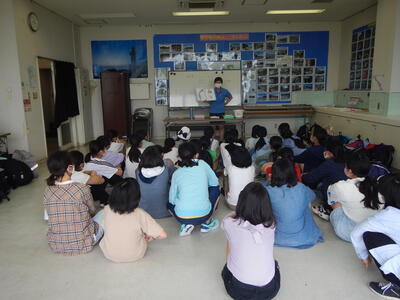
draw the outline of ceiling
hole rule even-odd
[[[170,12],[178,10],[178,0],[67,0],[33,0],[38,4],[47,8],[63,16],[77,24],[84,26],[90,26],[82,19],[81,15],[114,14],[119,14],[134,13],[135,17],[103,17],[99,18],[105,20],[106,24],[114,25],[131,24],[156,24],[179,23],[235,22],[309,22],[332,21],[340,21],[375,4],[377,0],[332,0],[316,0],[322,3],[312,3],[314,0],[267,0],[265,5],[263,0],[224,0],[225,3],[223,9],[231,12],[230,16],[194,17],[173,17]],[[321,14],[311,15],[265,15],[266,9],[314,9],[316,8],[326,8],[325,12]],[[250,5],[250,3],[255,3],[260,5]]]

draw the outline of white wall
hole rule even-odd
[[[21,89],[21,80],[20,76],[17,49],[16,32],[15,28],[13,0],[2,0],[0,3],[0,38],[1,42],[0,51],[0,132],[10,132],[11,134],[8,139],[9,145],[9,149],[11,152],[17,149],[28,150],[28,140],[26,132],[25,120]]]
[[[341,27],[339,22],[336,23],[321,23],[299,24],[277,23],[254,23],[232,24],[228,23],[208,24],[175,25],[125,26],[81,27],[80,34],[83,67],[91,70],[92,63],[91,56],[91,40],[98,40],[141,39],[147,39],[149,71],[149,79],[136,79],[132,82],[147,82],[151,83],[151,100],[135,100],[132,104],[132,109],[139,107],[152,107],[154,110],[154,137],[159,138],[164,136],[164,129],[163,120],[167,115],[167,107],[155,107],[154,102],[153,35],[155,34],[221,32],[249,32],[282,31],[309,31],[326,30],[330,31],[329,53],[328,64],[328,80],[327,89],[330,91],[338,89],[339,67],[339,55],[340,51]],[[100,84],[99,80],[95,80],[97,85],[96,89],[93,91],[92,100],[94,136],[103,134],[103,126]]]
[[[338,89],[344,89],[349,87],[350,73],[351,54],[352,34],[353,30],[366,25],[373,23],[375,23],[376,19],[377,10],[377,6],[374,6],[346,20],[341,23],[342,27],[341,33],[340,48],[340,59],[339,61],[340,67],[339,71],[340,73],[338,85]],[[374,69],[375,67],[375,60],[374,62]]]
[[[75,62],[74,45],[73,24],[67,20],[51,12],[36,5],[28,0],[14,0],[16,32],[21,79],[24,83],[28,90],[34,90],[29,85],[28,67],[32,65],[35,69],[37,81],[35,85],[39,86],[39,79],[37,61],[38,56],[64,61]],[[26,123],[28,134],[29,151],[31,152],[39,159],[46,157],[46,148],[44,127],[41,101],[40,97],[32,100],[32,111],[25,113]],[[30,12],[35,12],[38,16],[40,27],[37,32],[32,32],[27,25],[27,17]]]

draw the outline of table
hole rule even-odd
[[[10,133],[1,133],[0,131],[0,150],[3,146],[5,149],[5,153],[8,153],[8,146],[7,137],[12,134]],[[0,153],[2,152],[1,150]]]
[[[202,119],[180,118],[166,118],[164,121],[166,133],[166,137],[170,137],[171,128],[179,126],[186,126],[190,128],[192,126],[214,126],[222,124],[225,125],[240,125],[240,132],[243,139],[245,136],[245,129],[244,118],[226,119],[216,119],[207,117]]]

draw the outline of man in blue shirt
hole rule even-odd
[[[210,106],[210,117],[213,116],[217,116],[221,119],[222,119],[225,113],[225,105],[229,103],[232,99],[232,96],[230,92],[226,89],[222,88],[223,80],[221,77],[216,77],[214,80],[214,90],[216,98],[215,102],[214,100],[209,102]],[[224,125],[218,125],[218,128],[220,132],[220,138],[222,142],[224,138]]]

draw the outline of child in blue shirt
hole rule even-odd
[[[315,199],[315,193],[310,189],[301,183],[297,181],[295,172],[293,162],[287,159],[280,159],[275,162],[272,168],[271,184],[266,186],[269,195],[271,200],[274,215],[276,219],[275,241],[275,245],[283,247],[287,247],[303,249],[311,247],[317,243],[323,241],[322,233],[315,223],[311,211],[308,204]]]
[[[278,131],[283,140],[283,147],[291,148],[295,156],[299,155],[305,151],[306,147],[303,142],[299,137],[293,135],[293,133],[290,128],[290,125],[287,123],[281,123],[278,128]]]
[[[219,225],[219,221],[211,217],[218,204],[218,198],[220,193],[218,179],[214,172],[208,164],[202,160],[198,160],[198,154],[194,145],[190,143],[185,143],[179,146],[179,156],[181,160],[178,163],[181,168],[174,172],[172,179],[169,195],[169,199],[168,208],[181,225],[179,235],[184,236],[190,235],[193,230],[195,225],[201,225],[201,232],[208,232],[217,229]]]

